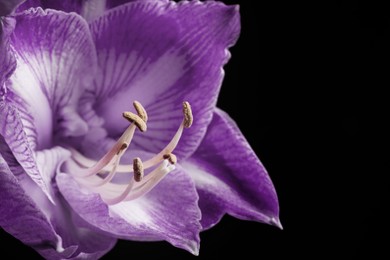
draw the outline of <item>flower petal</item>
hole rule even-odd
[[[60,1],[56,0],[26,0],[22,5],[21,4],[17,10],[19,12],[20,12],[24,11],[30,8],[35,8],[40,7],[44,9],[53,9],[62,11],[67,12],[75,12],[81,15],[81,11],[84,0],[64,0]],[[90,0],[86,1],[84,2],[89,2]]]
[[[258,221],[274,225],[281,227],[279,220],[279,211],[277,195],[271,180],[264,167],[248,144],[236,125],[228,115],[220,110],[216,110],[212,121],[209,127],[206,135],[199,148],[189,160],[183,164],[183,168],[190,174],[194,181],[200,198],[199,203],[202,213],[202,218],[201,222],[204,229],[210,228],[218,222],[225,213],[229,214],[241,219]]]
[[[108,207],[101,199],[98,194],[90,192],[84,188],[80,187],[70,175],[65,173],[59,174],[56,179],[60,190],[65,198],[77,213],[87,222],[94,226],[98,229],[109,233],[119,238],[132,240],[149,241],[165,240],[177,247],[185,249],[196,255],[199,249],[200,213],[197,203],[198,197],[191,179],[187,175],[180,171],[176,171],[171,173],[149,193],[138,199],[132,201],[122,202]]]
[[[16,12],[22,12],[31,8],[41,7],[45,9],[45,6],[43,5],[41,0],[25,0],[21,5],[20,4],[16,10]]]
[[[95,94],[91,99],[98,113],[105,121],[104,125],[111,137],[117,137],[126,128],[127,122],[121,119],[121,113],[129,109],[133,100],[138,100],[144,105],[149,115],[148,130],[144,135],[135,138],[135,143],[141,148],[154,152],[159,151],[170,141],[183,119],[181,103],[188,100],[192,106],[195,120],[193,126],[183,137],[176,151],[179,157],[186,157],[194,151],[203,136],[210,121],[223,77],[222,66],[227,62],[229,55],[227,48],[236,42],[240,28],[238,10],[236,6],[226,6],[219,2],[209,1],[205,2],[193,1],[176,3],[172,1],[138,1],[123,5],[106,12],[105,15],[91,24],[91,29],[97,47],[98,59],[101,69],[93,90]],[[92,114],[91,104],[84,114]]]
[[[0,0],[0,17],[3,16],[5,16],[11,14],[17,7],[19,5],[23,2],[25,1],[23,0]]]
[[[31,246],[47,259],[72,259],[75,257],[87,256],[95,259],[103,255],[111,249],[116,242],[116,239],[103,234],[96,233],[90,229],[88,225],[81,221],[64,200],[57,192],[54,197],[56,205],[51,204],[41,189],[26,175],[24,170],[17,162],[9,148],[5,143],[3,139],[0,139],[0,150],[2,157],[8,164],[3,163],[9,169],[15,183],[11,193],[1,198],[10,198],[6,203],[1,203],[6,206],[10,203],[21,210],[17,211],[16,209],[11,212],[14,222],[11,221],[7,224],[10,231],[7,231],[25,243]],[[57,148],[38,153],[37,157],[40,162],[44,157],[46,166],[39,167],[48,170],[51,168],[57,168],[56,166],[65,152],[63,148]],[[32,213],[23,210],[29,209],[30,204],[34,206],[34,210],[46,224],[48,228],[39,226],[39,223],[33,224],[29,222],[30,218],[34,219]],[[43,233],[47,228],[53,234],[45,234],[39,236],[40,233],[35,231],[35,228],[41,228]],[[30,237],[39,241],[33,244],[19,237]],[[25,228],[21,223],[31,224],[31,229]],[[25,201],[19,200],[17,194],[22,194]],[[9,189],[1,189],[0,195],[2,195],[1,191],[9,193]],[[13,204],[13,197],[15,192],[15,198],[17,203]],[[5,185],[0,177],[1,185]],[[22,234],[14,233],[17,231]],[[0,210],[2,214],[2,207]]]
[[[76,248],[69,248],[65,250],[61,249],[61,243],[52,226],[45,216],[31,199],[25,192],[18,182],[18,181],[11,171],[8,165],[0,153],[0,226],[5,230],[27,245],[32,247],[45,256],[69,257],[74,252]]]
[[[16,52],[18,66],[11,78],[10,90],[14,96],[8,97],[16,104],[22,115],[24,128],[34,150],[50,147],[52,142],[52,132],[58,133],[62,136],[78,136],[86,133],[88,127],[84,121],[77,115],[78,98],[85,88],[93,80],[96,57],[93,45],[86,22],[76,14],[68,14],[52,10],[44,11],[38,8],[16,15],[17,24],[12,39],[12,45]]]
[[[51,9],[60,10],[66,12],[75,12],[79,14],[84,17],[88,22],[100,16],[105,12],[107,8],[111,8],[113,5],[117,5],[128,1],[122,1],[118,0],[114,1],[110,1],[102,0],[69,0],[63,1],[41,0],[28,0],[18,8],[17,11],[21,12],[28,9],[32,7],[41,7],[44,9]]]
[[[59,10],[67,12],[75,12],[81,15],[88,21],[90,21],[102,15],[103,15],[104,11],[129,2],[140,1],[151,1],[149,0],[70,0],[64,1],[42,0],[27,0],[16,10],[19,12],[26,10],[32,7],[41,7],[45,9],[49,8],[52,9]],[[154,0],[157,1],[169,1],[167,0]]]
[[[139,1],[150,2],[157,1],[164,2],[168,3],[170,1],[168,0],[107,0],[106,3],[106,8],[109,9],[125,4],[131,2]]]
[[[50,149],[46,149],[41,151],[36,152],[35,156],[38,169],[41,175],[47,186],[51,186],[52,179],[53,179],[57,170],[65,160],[71,156],[71,152],[59,146],[57,146]],[[51,195],[53,192],[51,188]]]
[[[16,65],[16,62],[12,52],[11,51],[9,41],[10,34],[13,32],[15,26],[15,22],[13,18],[7,18],[3,17],[5,18],[0,18],[0,74],[0,99],[2,99],[5,94],[6,90],[4,84],[7,79],[8,79],[15,69]]]
[[[49,188],[49,184],[45,181],[48,180],[40,173],[36,164],[35,157],[28,140],[26,135],[20,113],[18,111],[13,105],[6,102],[0,100],[0,135],[4,140],[12,151],[12,153],[31,179],[37,184],[53,203],[54,201]]]
[[[106,0],[71,0],[61,1],[41,0],[39,6],[44,8],[48,8],[68,12],[76,12],[82,16],[88,21],[92,20],[98,17],[103,14],[106,9]],[[33,6],[37,6],[35,2]]]
[[[24,190],[28,190],[30,195],[39,208],[49,220],[61,242],[60,249],[69,250],[68,248],[73,249],[71,254],[66,257],[71,259],[83,256],[100,257],[110,250],[116,244],[116,239],[101,232],[96,232],[96,230],[91,228],[85,221],[81,221],[79,217],[72,209],[59,193],[56,193],[55,200],[55,205],[50,203],[38,187],[30,179],[19,177],[21,185],[22,185]],[[48,257],[39,251],[43,256]]]
[[[63,206],[52,210],[54,213],[51,220],[56,229],[57,233],[61,236],[64,246],[69,247],[77,246],[77,250],[72,255],[69,259],[98,259],[112,249],[116,243],[118,239],[101,232],[96,232],[96,230],[83,220],[73,211],[62,197],[59,197],[58,203]]]
[[[19,162],[27,173],[43,190],[51,198],[49,189],[37,167],[35,160],[34,150],[39,150],[52,146],[53,138],[52,134],[54,130],[62,135],[79,135],[87,132],[87,125],[76,113],[78,97],[83,89],[83,85],[91,81],[93,76],[85,72],[92,68],[96,61],[93,45],[88,33],[89,29],[85,22],[75,14],[67,14],[54,11],[45,12],[39,9],[28,12],[16,15],[17,24],[13,33],[11,43],[16,55],[18,67],[4,87],[3,96],[0,102],[1,109],[0,118],[1,126],[0,133],[4,138]]]

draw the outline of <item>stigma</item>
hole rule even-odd
[[[177,162],[177,156],[173,153],[182,135],[184,128],[188,128],[192,125],[193,117],[191,107],[188,102],[183,102],[183,119],[177,131],[171,140],[161,151],[144,162],[139,157],[133,158],[133,164],[120,164],[121,159],[125,154],[131,142],[136,131],[145,132],[147,129],[148,114],[140,102],[134,101],[133,103],[136,113],[126,111],[121,115],[130,123],[121,136],[105,155],[97,161],[87,158],[76,150],[71,149],[73,159],[68,161],[68,165],[69,171],[77,182],[82,186],[93,192],[98,193],[107,205],[113,205],[124,201],[128,201],[136,199],[146,194],[150,191],[168,174],[175,169],[175,165]],[[117,183],[113,181],[116,174],[126,174],[130,177],[128,183]]]

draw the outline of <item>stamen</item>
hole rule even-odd
[[[164,155],[172,153],[172,152],[176,147],[182,135],[184,128],[185,127],[189,127],[192,125],[193,119],[191,107],[189,103],[187,102],[183,102],[183,111],[184,117],[182,123],[174,136],[168,145],[163,149],[155,156],[147,161],[143,162],[144,169],[150,168],[160,162],[164,159]],[[132,166],[130,165],[119,165],[117,171],[120,172],[128,172],[128,169]]]
[[[141,159],[137,157],[133,161],[134,181],[135,180],[136,182],[140,182],[142,179],[144,175],[143,165]]]
[[[177,163],[177,159],[176,155],[175,155],[171,153],[169,154],[165,154],[163,157],[163,158],[168,160],[172,165],[175,165]]]
[[[131,112],[124,112],[123,115],[123,117],[132,123],[134,123],[141,132],[145,132],[147,130],[147,126],[144,120],[143,120],[137,115]]]
[[[106,167],[113,160],[114,156],[126,150],[133,137],[135,130],[135,124],[131,124],[125,131],[119,139],[111,149],[97,162],[93,166],[83,165],[90,168],[80,170],[78,173],[74,173],[77,177],[77,175],[86,177],[94,175],[98,173]],[[72,158],[82,165],[82,161],[86,161],[80,153],[72,151]],[[123,144],[126,143],[126,145]]]
[[[119,164],[120,158],[120,156],[117,156],[114,163],[112,168],[108,175],[106,176],[102,179],[99,178],[99,180],[94,182],[91,182],[89,185],[93,187],[97,187],[102,186],[105,184],[109,183],[114,177],[117,172],[117,168]]]
[[[170,172],[175,168],[173,165],[169,165],[165,159],[161,164],[161,165],[148,174],[142,181],[137,184],[134,179],[131,179],[128,185],[112,184],[106,184],[110,186],[106,190],[101,193],[104,201],[109,205],[116,204],[126,200],[133,200],[140,197],[144,195],[151,190]],[[126,188],[119,195],[112,197],[113,194],[118,194],[118,190],[123,189],[126,185]],[[111,193],[111,196],[106,196]]]
[[[123,151],[127,149],[129,145],[128,144],[124,142],[119,149],[117,153],[118,156],[122,151]]]
[[[120,159],[128,147],[127,143],[123,143],[120,150],[116,155],[116,157],[111,170],[109,173],[109,174],[99,181],[94,182],[90,185],[96,187],[101,186],[111,181],[117,172],[117,168],[119,164],[120,160]]]
[[[71,171],[74,176],[79,183],[100,194],[103,200],[109,205],[117,204],[122,201],[134,200],[144,195],[154,188],[168,173],[174,170],[177,159],[176,155],[172,153],[176,147],[182,135],[184,128],[190,127],[193,122],[193,117],[191,107],[188,102],[183,102],[183,119],[177,131],[170,142],[156,155],[150,159],[144,162],[138,157],[133,159],[133,164],[129,165],[120,165],[120,160],[128,148],[137,127],[142,132],[146,131],[148,116],[144,108],[138,101],[134,101],[133,104],[137,114],[130,112],[124,112],[123,117],[132,123],[125,131],[112,148],[97,162],[89,159],[85,157],[76,150],[71,150],[73,159],[68,167],[76,168],[83,167],[85,169]],[[111,183],[117,172],[128,173],[134,173],[128,184]],[[160,164],[148,174],[144,174],[144,169],[150,168],[158,164]],[[123,180],[119,177],[115,182]],[[105,175],[99,175],[104,173]]]
[[[133,190],[124,200],[128,201],[129,200],[133,200],[138,198],[146,194],[154,188],[166,175],[175,169],[175,166],[171,164],[168,164],[166,160],[165,160],[160,164],[164,166],[158,170],[157,169],[155,170],[144,178],[144,181],[140,182],[140,185],[135,186]],[[150,178],[145,178],[148,177]]]
[[[192,111],[189,102],[183,102],[183,119],[182,123],[172,139],[168,145],[163,149],[156,156],[142,163],[145,170],[155,165],[160,162],[164,159],[164,155],[169,154],[175,149],[180,139],[183,132],[184,127],[191,127],[193,120]],[[89,160],[76,151],[74,157],[78,162],[86,167],[90,167],[90,163]],[[128,164],[126,165],[118,165],[116,171],[123,173],[127,173],[134,167]],[[141,124],[145,123],[141,118],[133,113],[129,112],[125,112],[124,114],[129,115],[132,119],[127,118],[126,119],[134,123],[133,118]],[[106,171],[110,171],[111,166],[107,163],[102,170]]]
[[[133,105],[137,112],[139,117],[146,123],[148,119],[148,116],[146,111],[140,102],[136,101],[135,102],[134,100]]]
[[[183,102],[183,106],[184,120],[184,127],[188,128],[191,127],[192,123],[193,123],[193,119],[192,110],[190,105],[189,102]]]

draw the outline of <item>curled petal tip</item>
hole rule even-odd
[[[281,223],[279,218],[277,217],[274,218],[274,217],[270,219],[269,224],[270,224],[277,227],[281,230],[283,230],[283,227]]]

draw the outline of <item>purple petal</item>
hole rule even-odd
[[[44,9],[51,9],[60,10],[66,12],[75,12],[81,14],[82,5],[84,1],[85,0],[26,0],[22,5],[21,4],[17,10],[19,12],[21,12],[27,10],[30,8],[42,7]],[[90,0],[86,1],[84,2],[89,2]]]
[[[21,4],[24,0],[0,0],[0,17],[3,16],[5,16],[11,14],[17,7],[17,6]]]
[[[8,203],[2,202],[2,205],[8,205],[14,196],[16,200],[15,208],[19,208],[22,210],[13,210],[10,214],[17,220],[4,223],[9,227],[7,231],[25,243],[31,246],[47,259],[60,259],[86,256],[95,259],[103,255],[107,252],[114,246],[116,239],[93,231],[87,225],[80,221],[68,205],[57,192],[54,197],[56,205],[52,205],[42,191],[27,175],[17,162],[5,142],[0,139],[0,152],[8,164],[4,164],[7,168],[12,177],[12,180],[16,183],[13,187],[12,192],[8,189],[1,189],[0,195],[6,198]],[[43,151],[37,154],[38,161],[44,160],[45,166],[40,167],[49,170],[50,166],[56,168],[61,160],[61,154],[65,153],[63,148],[54,148],[56,149]],[[33,205],[37,215],[46,222],[48,228],[39,226],[39,223],[32,225],[29,221],[29,215],[34,221],[34,215],[23,211],[29,208],[29,204]],[[41,228],[43,232],[49,228],[52,234],[43,234],[40,238],[39,233],[35,231],[35,228]],[[38,240],[38,242],[34,243],[29,243],[24,237]],[[31,224],[31,228],[24,228],[23,223],[27,225]],[[3,217],[3,211],[0,207],[0,217]],[[4,180],[0,180],[4,186],[2,188],[7,184]],[[8,192],[5,197],[2,192]],[[24,201],[19,199],[23,195]]]
[[[61,239],[62,247],[67,250],[72,249],[72,254],[66,257],[71,259],[83,256],[90,256],[93,260],[107,253],[116,243],[116,239],[101,232],[96,232],[96,230],[91,228],[88,224],[81,220],[59,193],[54,197],[56,206],[50,203],[37,186],[28,179],[19,177],[23,189],[29,192],[34,201],[49,220],[55,231]],[[39,251],[43,256],[48,257],[45,255]]]
[[[36,1],[31,1],[33,2],[31,6],[35,6],[35,7],[39,6],[46,9],[48,8],[51,9],[59,10],[67,12],[76,12],[82,16],[88,21],[92,20],[102,15],[106,8],[106,0],[68,0],[64,1],[52,0],[41,0],[38,6]]]
[[[59,10],[67,12],[75,12],[81,15],[88,21],[90,21],[102,15],[105,11],[126,3],[137,1],[152,1],[150,0],[69,0],[65,1],[53,0],[26,0],[17,10],[19,13],[32,7],[41,7],[45,9],[49,8],[52,9]],[[169,0],[154,0],[157,1],[163,1],[167,2]]]
[[[21,119],[21,115],[13,105],[6,102],[0,100],[0,134],[4,140],[8,145],[12,151],[13,154],[23,168],[26,172],[31,178],[42,190],[47,196],[53,202],[52,194],[51,194],[47,180],[39,171],[35,159],[34,154],[28,140],[26,133],[25,134],[23,123]]]
[[[89,1],[84,1],[83,4],[81,11],[81,15],[88,21],[91,21],[103,15],[103,14],[106,10],[106,1],[104,0],[93,0]]]
[[[181,105],[183,101],[189,101],[192,106],[195,120],[193,126],[184,135],[176,152],[181,157],[186,157],[194,151],[203,136],[210,121],[223,77],[222,66],[227,62],[229,55],[227,48],[236,42],[240,28],[237,6],[229,7],[214,1],[202,2],[196,1],[176,3],[172,1],[136,1],[111,10],[90,25],[96,45],[101,72],[97,78],[92,99],[99,115],[106,121],[104,125],[111,137],[117,137],[128,124],[121,117],[121,113],[130,109],[132,100],[138,100],[144,105],[149,115],[148,130],[144,135],[135,138],[135,142],[138,147],[155,153],[163,148],[170,140],[179,126],[183,117]],[[84,114],[92,115],[91,108]]]
[[[45,8],[44,4],[43,6],[41,0],[27,0],[17,7],[16,12],[22,12],[29,9],[29,8],[33,8],[40,7]]]
[[[200,212],[197,204],[198,198],[196,191],[191,179],[187,175],[180,171],[175,171],[167,175],[164,180],[155,187],[152,191],[140,198],[132,201],[122,202],[108,207],[101,199],[98,194],[89,192],[84,188],[80,189],[79,185],[75,181],[69,174],[63,173],[59,174],[56,179],[60,190],[65,198],[81,218],[98,229],[107,232],[112,235],[119,238],[132,240],[149,241],[165,240],[177,247],[185,249],[194,254],[198,254],[199,246],[199,234],[201,227],[199,223],[200,217]]]
[[[23,125],[33,149],[43,149],[51,146],[54,132],[64,136],[76,136],[85,134],[88,127],[84,121],[77,114],[78,100],[86,85],[90,84],[93,78],[96,59],[93,45],[86,22],[76,14],[68,14],[52,10],[44,11],[40,8],[16,15],[17,24],[12,39],[12,45],[16,52],[18,67],[11,78],[8,99],[12,101],[21,113]]]
[[[77,246],[77,250],[72,255],[69,259],[98,259],[112,249],[116,243],[118,239],[101,232],[98,232],[87,223],[80,218],[69,206],[65,200],[61,197],[58,197],[58,203],[62,207],[52,208],[53,215],[51,220],[57,232],[61,237],[65,247],[70,247]]]
[[[202,218],[201,223],[204,229],[208,229],[217,223],[225,213],[229,214],[241,219],[258,221],[274,225],[281,227],[279,220],[279,209],[277,195],[271,180],[266,170],[249,145],[241,133],[236,125],[226,113],[220,110],[216,110],[212,121],[209,127],[206,135],[199,148],[189,160],[183,164],[183,168],[190,174],[194,181],[200,198],[199,203],[202,213]]]
[[[128,3],[138,1],[150,2],[157,1],[164,2],[168,3],[170,1],[168,0],[107,0],[106,3],[106,8],[109,9],[122,5]]]
[[[63,163],[67,159],[71,156],[71,153],[67,150],[59,146],[57,146],[52,148],[39,151],[35,153],[36,163],[41,176],[43,180],[50,189],[50,194],[53,198],[53,193],[51,185],[54,176],[57,170]]]
[[[66,12],[76,12],[82,16],[88,21],[92,20],[102,15],[106,9],[106,0],[68,0],[64,1],[54,0],[28,0],[18,8],[17,11],[20,12],[27,10],[32,7],[41,7],[44,9],[51,9],[60,10]]]
[[[52,132],[55,131],[64,135],[79,135],[87,132],[87,125],[76,113],[78,97],[83,89],[83,84],[87,84],[93,77],[85,72],[94,65],[94,59],[93,44],[88,34],[89,30],[85,22],[75,14],[70,15],[54,11],[46,12],[39,9],[16,15],[17,25],[12,36],[12,46],[15,51],[18,66],[10,80],[6,81],[4,95],[0,101],[1,110],[0,117],[1,126],[0,132],[11,149],[18,161],[27,173],[52,200],[49,189],[42,172],[38,171],[33,150],[46,148],[52,146],[53,139]],[[54,122],[52,118],[56,115]]]
[[[10,18],[0,18],[0,99],[2,99],[5,94],[5,90],[4,83],[8,79],[15,69],[16,65],[16,62],[12,52],[11,51],[9,41],[10,34],[13,32],[15,25],[14,19]]]
[[[8,166],[2,155],[0,155],[0,226],[9,233],[26,244],[34,248],[43,255],[46,256],[68,257],[75,251],[75,248],[69,248],[61,253],[61,243],[52,226],[46,217],[26,193],[20,185]]]

